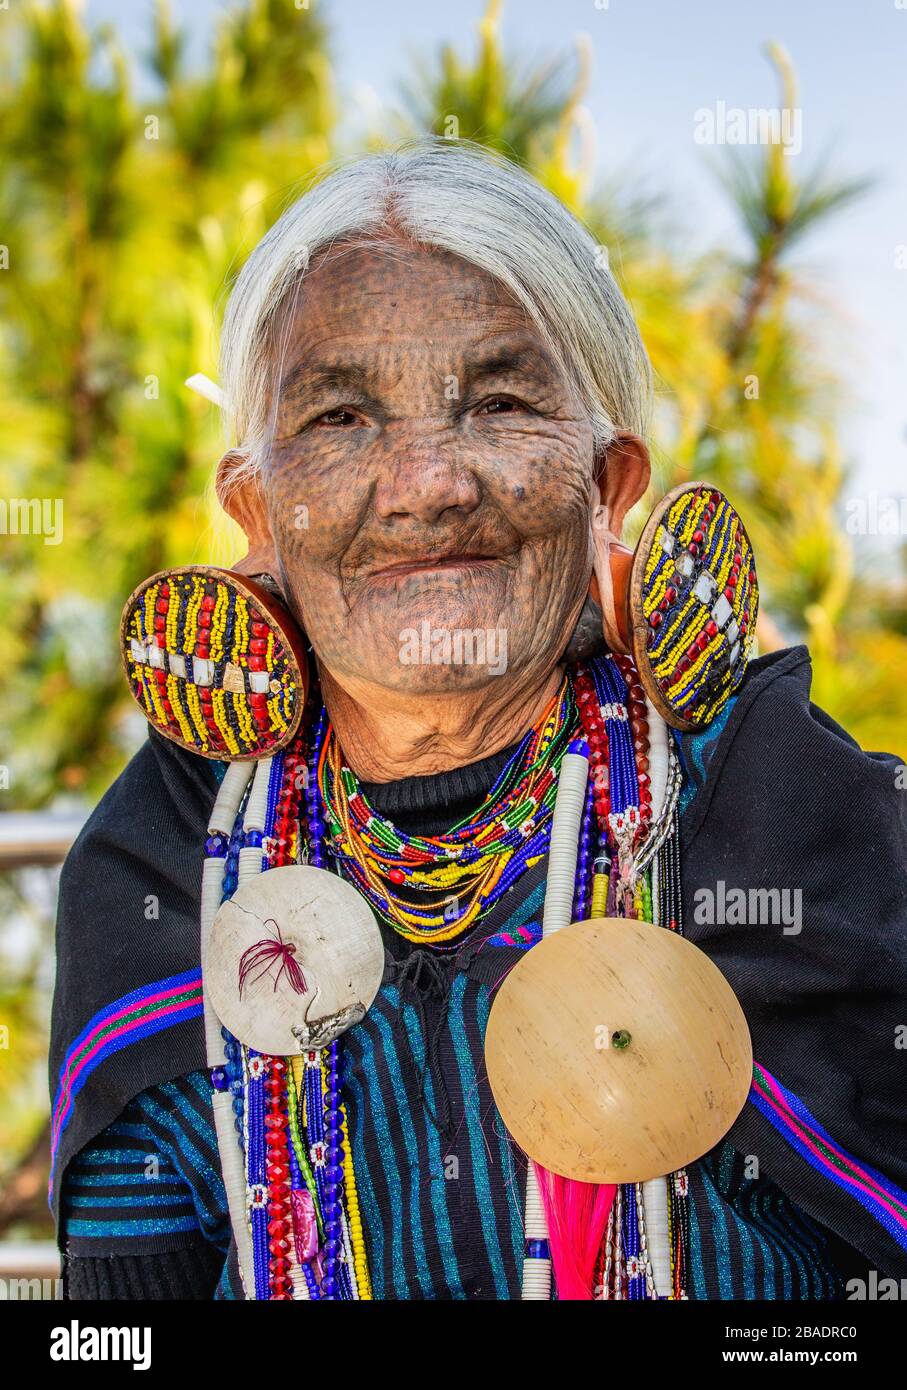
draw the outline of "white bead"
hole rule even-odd
[[[712,617],[719,627],[723,627],[732,613],[731,605],[723,593],[717,601],[712,610]]]
[[[693,592],[702,603],[707,605],[711,603],[717,588],[717,583],[712,576],[709,571],[703,571],[698,578],[693,588]]]

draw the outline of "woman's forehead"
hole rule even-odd
[[[424,359],[456,361],[477,371],[497,368],[559,378],[560,371],[532,318],[506,287],[485,271],[448,252],[416,246],[394,244],[390,246],[357,245],[313,259],[282,335],[282,393],[297,386],[307,377],[353,370],[357,361],[367,365],[388,359],[397,350],[417,350]]]
[[[332,325],[359,325],[373,330],[378,320],[391,324],[417,318],[449,322],[453,325],[492,316],[515,325],[532,323],[526,311],[506,287],[486,271],[447,251],[398,242],[339,247],[314,258],[295,297],[294,327],[300,330]]]

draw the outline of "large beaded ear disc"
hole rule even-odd
[[[562,1177],[594,1183],[636,1182],[664,1176],[701,1157],[727,1133],[745,1103],[752,1079],[752,1051],[746,1019],[729,983],[705,953],[679,934],[633,919],[613,918],[576,922],[543,938],[509,973],[498,990],[490,1012],[485,1041],[487,1071],[495,1102],[509,1133],[532,1160]]]
[[[130,689],[143,712],[158,731],[181,746],[206,758],[234,761],[270,756],[288,744],[299,728],[307,695],[308,671],[304,640],[287,609],[262,584],[239,573],[208,566],[188,566],[155,574],[137,588],[126,603],[121,620],[121,648]]]
[[[682,731],[694,731],[710,723],[743,680],[755,631],[758,608],[758,586],[752,547],[740,517],[725,495],[704,483],[689,483],[671,490],[652,512],[633,554],[615,547],[612,552],[611,573],[618,631],[632,655],[647,695],[666,722]]]

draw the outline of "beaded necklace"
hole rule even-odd
[[[589,875],[591,824],[584,815],[577,867],[576,907],[588,898],[592,900],[591,917],[606,915],[609,902],[618,913],[681,931],[678,817],[676,802],[668,807],[670,830],[647,872],[636,873],[632,855],[652,825],[649,708],[632,661],[619,657],[578,670],[575,680],[581,724],[589,746],[590,780],[599,835],[590,888],[582,888]],[[601,1299],[687,1298],[689,1227],[688,1180],[684,1170],[663,1178],[618,1186],[596,1272],[595,1297]],[[660,1251],[666,1254],[657,1271],[650,1256],[649,1234],[657,1225]],[[610,873],[614,851],[617,858],[617,873]]]
[[[570,681],[566,678],[536,727],[528,732],[494,783],[481,807],[442,835],[425,837],[405,834],[373,811],[346,763],[323,708],[317,722],[310,765],[309,829],[310,863],[323,865],[325,851],[336,860],[342,873],[365,895],[378,916],[409,941],[447,947],[485,917],[527,868],[540,861],[547,849],[559,767],[576,722],[576,705]]]
[[[380,844],[388,877],[405,862],[430,880],[431,864],[448,867],[450,843],[469,849],[479,823],[484,850],[494,843],[512,873],[481,877],[482,847],[467,862],[471,901],[452,929],[418,917],[410,939],[443,943],[479,919],[548,844],[557,772],[580,718],[589,762],[573,896],[575,918],[612,914],[641,917],[681,930],[676,804],[668,808],[671,830],[648,869],[637,873],[634,860],[651,822],[647,704],[631,661],[605,657],[574,673],[501,774],[478,813],[437,838],[399,837],[399,844],[384,844],[368,808],[368,844]],[[210,1068],[215,1103],[230,1096],[238,1143],[225,1143],[218,1125],[224,1177],[248,1295],[256,1298],[348,1301],[371,1298],[365,1243],[340,1081],[340,1042],[290,1058],[261,1056],[222,1029],[224,1064]],[[302,742],[257,764],[251,784],[249,764],[232,764],[209,823],[202,917],[256,872],[305,859],[324,869],[332,808],[343,809],[343,800],[327,803],[320,773],[329,763],[330,732],[322,709],[309,742],[308,759]],[[595,1296],[602,1299],[686,1298],[689,1232],[686,1173],[619,1187],[598,1261]],[[530,1203],[532,1182],[527,1186],[526,1261],[538,1291],[523,1297],[546,1297],[547,1240]],[[349,816],[336,822],[345,833],[360,809],[355,785],[343,782]],[[338,853],[337,865],[360,885],[361,860],[353,853]],[[332,773],[346,771],[335,749]],[[404,855],[407,848],[421,850],[422,859]],[[383,915],[391,917],[388,892]],[[430,884],[435,895],[448,885]]]

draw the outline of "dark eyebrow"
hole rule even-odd
[[[282,380],[280,391],[282,400],[291,396],[298,399],[332,391],[351,391],[361,394],[366,393],[369,380],[369,373],[361,365],[340,363],[313,367],[303,360],[296,364]]]
[[[465,385],[469,385],[486,378],[526,373],[527,369],[539,379],[550,381],[552,376],[552,365],[544,353],[533,345],[528,344],[524,346],[507,345],[494,349],[484,356],[468,361],[464,368]]]
[[[370,395],[371,373],[360,364],[339,362],[312,366],[303,359],[291,368],[280,384],[281,400],[303,401],[330,392],[350,392],[362,397]],[[550,382],[553,366],[543,351],[531,343],[499,346],[465,363],[463,370],[464,385],[468,386],[483,379],[525,373],[527,369],[540,379]]]

